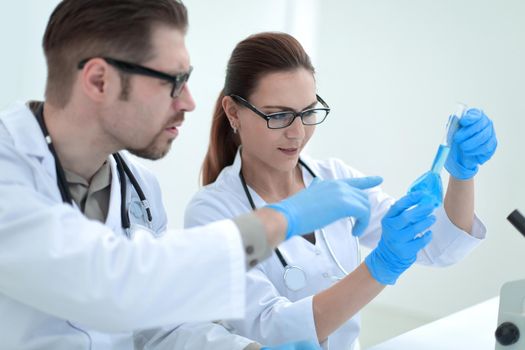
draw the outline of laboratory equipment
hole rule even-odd
[[[495,333],[496,341],[495,350],[510,350],[525,349],[525,279],[505,283],[501,288],[498,321],[498,326]],[[514,210],[507,218],[520,233],[525,235],[525,218],[518,210]]]
[[[446,131],[443,140],[439,146],[430,170],[425,173],[417,179],[410,187],[408,192],[422,191],[432,195],[433,202],[436,207],[442,204],[443,196],[443,191],[440,173],[443,168],[449,154],[453,139],[455,133],[459,127],[459,121],[466,111],[467,107],[463,104],[458,104],[456,112],[450,116],[446,127]]]

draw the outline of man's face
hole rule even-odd
[[[119,100],[115,107],[108,125],[112,134],[123,148],[140,157],[151,159],[158,159],[162,157],[169,151],[172,141],[178,136],[179,130],[184,120],[184,112],[194,110],[195,105],[187,84],[183,88],[179,96],[172,99],[170,95],[173,86],[169,82],[148,76],[134,75],[129,75],[129,91],[127,98]],[[190,66],[188,53],[185,45],[183,32],[163,25],[154,30],[152,35],[153,57],[142,65],[149,68],[172,75],[188,71]]]

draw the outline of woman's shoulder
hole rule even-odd
[[[185,215],[185,226],[188,227],[205,224],[216,220],[227,219],[237,216],[250,211],[250,209],[241,196],[242,186],[237,178],[225,169],[219,176],[216,181],[199,189],[191,199],[186,208]]]
[[[233,169],[230,167],[225,167],[220,173],[215,181],[200,188],[193,197],[190,203],[193,202],[211,202],[215,201],[220,203],[230,200],[238,190],[240,183],[238,176],[235,175]]]

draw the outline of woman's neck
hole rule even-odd
[[[255,159],[248,157],[244,157],[241,153],[242,165],[242,173],[247,185],[251,187],[266,203],[273,203],[282,200],[305,188],[301,169],[299,164],[289,170],[281,170],[270,167]]]

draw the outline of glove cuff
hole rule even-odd
[[[387,269],[383,267],[382,259],[378,255],[377,250],[373,250],[365,259],[365,263],[372,277],[380,283],[386,285],[394,285],[399,277],[400,273],[398,274],[393,273]]]
[[[269,208],[270,208],[279,212],[283,214],[285,217],[287,221],[287,232],[286,230],[285,240],[287,240],[296,234],[294,234],[295,226],[295,221],[286,208],[279,203],[274,203],[266,206],[264,207]]]
[[[445,165],[446,170],[448,171],[450,175],[459,180],[468,180],[475,176],[477,173],[479,168],[477,164],[475,167],[470,169],[463,166],[457,162],[452,160],[446,162]]]
[[[377,280],[380,284],[391,285],[395,284],[400,275],[410,267],[416,260],[416,256],[410,259],[401,259],[389,250],[384,242],[380,241],[377,247],[365,258],[365,262],[373,278]]]

